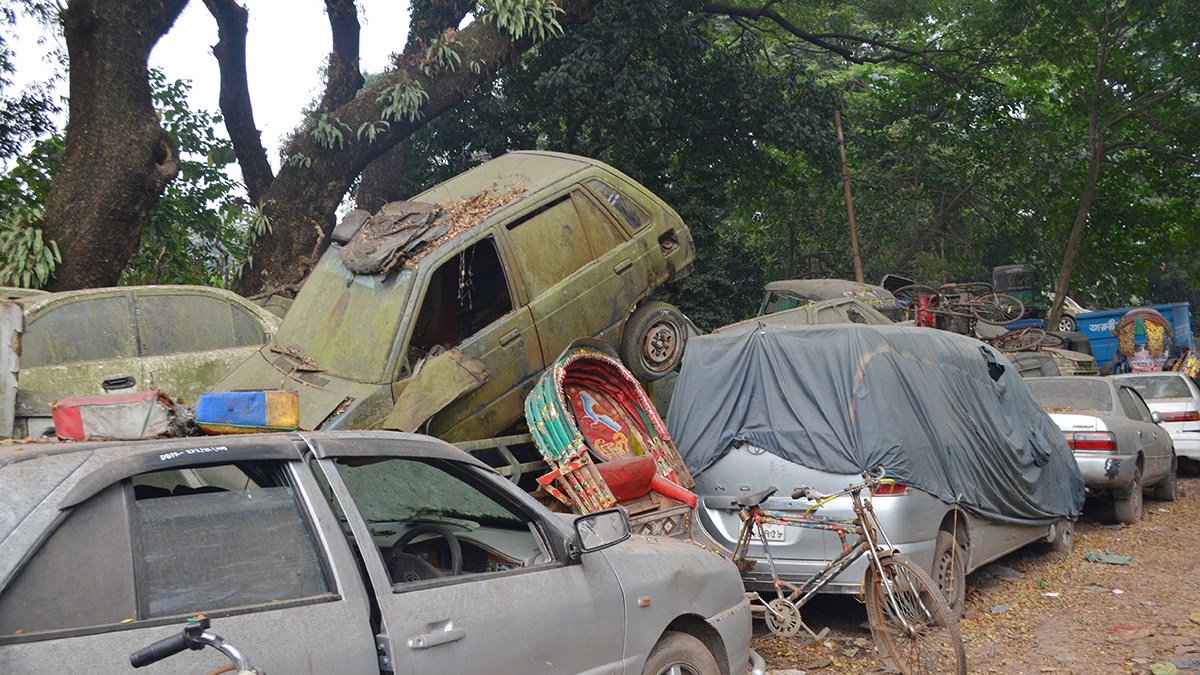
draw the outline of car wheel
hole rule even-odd
[[[1070,315],[1063,314],[1059,320],[1057,330],[1063,332],[1073,332],[1077,330],[1077,323],[1074,317]]]
[[[699,639],[687,633],[667,631],[650,652],[643,670],[643,675],[720,675],[720,670],[713,655]]]
[[[1074,544],[1074,522],[1067,518],[1061,518],[1056,525],[1055,539],[1051,541],[1046,541],[1038,543],[1038,550],[1043,554],[1049,555],[1058,560],[1068,557],[1072,552]]]
[[[1140,468],[1135,471],[1132,488],[1128,497],[1121,499],[1114,499],[1113,503],[1115,519],[1118,523],[1134,524],[1140,521],[1142,516],[1143,494],[1142,472]]]
[[[636,309],[627,320],[622,336],[619,352],[622,361],[635,377],[644,382],[655,381],[669,374],[681,361],[688,337],[688,322],[676,307],[663,302],[653,301],[644,304]]]
[[[1175,501],[1177,497],[1177,459],[1172,456],[1171,466],[1167,476],[1162,482],[1155,486],[1151,494],[1152,498],[1159,501]]]
[[[945,597],[951,612],[951,619],[956,620],[962,616],[964,603],[967,551],[965,546],[955,544],[954,535],[942,529],[937,535],[933,567],[931,577]]]

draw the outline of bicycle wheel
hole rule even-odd
[[[865,601],[870,625],[881,659],[890,667],[903,675],[936,674],[967,675],[966,658],[961,635],[942,594],[926,572],[904,556],[895,554],[879,560],[883,571],[882,579],[870,561],[865,583]]]
[[[1009,331],[992,340],[991,344],[997,349],[1006,353],[1034,350],[1043,344],[1047,334],[1042,330],[1035,328],[1023,328]]]
[[[995,293],[980,297],[974,304],[972,311],[976,319],[984,323],[994,325],[1003,325],[1020,319],[1024,314],[1024,304],[1018,299],[1009,295],[1000,293]]]

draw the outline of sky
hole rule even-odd
[[[247,42],[247,64],[250,93],[256,122],[272,165],[278,171],[280,140],[300,123],[302,110],[320,95],[322,80],[319,72],[331,48],[330,27],[321,0],[241,0],[249,11]],[[219,69],[210,49],[218,40],[216,23],[200,0],[191,0],[169,33],[161,39],[150,56],[150,66],[163,70],[169,82],[178,79],[190,80],[193,86],[188,105],[194,110],[219,111]],[[408,31],[409,3],[392,0],[359,0],[361,70],[375,73],[387,66],[389,54],[402,50]],[[19,88],[24,82],[43,81],[53,72],[42,57],[56,44],[66,46],[28,18],[18,25],[15,47],[17,56],[15,82]],[[58,85],[56,92],[65,97],[67,90],[65,82]],[[39,36],[51,42],[39,46]],[[217,133],[226,137],[223,127]]]

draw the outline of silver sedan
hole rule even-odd
[[[1176,459],[1171,437],[1158,423],[1163,416],[1150,410],[1137,390],[1127,382],[1116,378],[1074,376],[1026,380],[1029,390],[1063,432],[1072,449],[1090,495],[1111,494],[1117,522],[1134,523],[1141,519],[1143,488],[1153,487],[1152,498],[1173,502],[1176,496]]]

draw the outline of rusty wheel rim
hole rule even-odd
[[[682,342],[680,330],[673,322],[666,320],[660,320],[652,325],[642,342],[641,357],[642,365],[648,370],[655,373],[661,373],[673,366],[676,360],[676,356]]]

